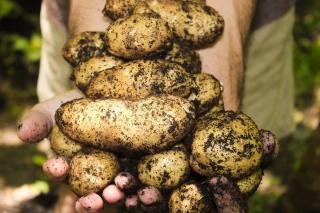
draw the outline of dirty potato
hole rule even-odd
[[[106,46],[104,40],[104,33],[102,32],[90,32],[86,31],[88,32],[83,32],[72,36],[66,43],[63,48],[62,53],[62,54],[66,61],[67,61],[73,66],[77,66],[79,63],[84,62],[95,56],[100,56],[105,54],[106,52]]]
[[[210,110],[213,106],[218,105],[222,92],[222,87],[219,81],[213,76],[209,74],[203,73],[201,73],[196,75],[196,77],[195,81],[197,86],[193,89],[193,91],[189,97],[188,100],[189,100],[193,103],[194,103],[197,109],[198,115],[205,113]]]
[[[138,166],[138,175],[139,179],[143,184],[156,187],[162,189],[171,189],[176,187],[187,179],[189,175],[190,169],[188,161],[188,157],[184,145],[177,145],[170,150],[151,155],[147,155],[140,160]]]
[[[155,14],[134,14],[134,15],[124,18],[117,20],[109,26],[106,32],[105,36],[109,52],[114,55],[120,57],[127,59],[136,59],[150,56],[155,55],[164,51],[170,48],[172,44],[172,39],[173,35],[171,30],[168,26],[166,22],[160,18]]]
[[[203,124],[197,126],[193,135],[192,148],[192,153],[193,159],[199,163],[208,167],[215,174],[229,176],[233,178],[241,178],[246,176],[257,169],[261,164],[263,152],[263,143],[256,125],[252,119],[246,115],[240,112],[235,112],[227,111],[225,112],[216,112],[213,117],[208,117],[204,126]]]
[[[74,192],[79,196],[83,196],[90,193],[95,192],[99,192],[105,187],[113,181],[114,177],[118,174],[120,170],[120,166],[119,162],[117,158],[114,154],[107,152],[96,150],[92,149],[80,152],[73,157],[70,163],[70,171],[68,179],[68,182]]]
[[[193,47],[200,47],[212,44],[222,34],[224,27],[224,21],[221,15],[215,10],[211,7],[199,4],[200,3],[171,0],[150,0],[147,1],[150,8],[156,13],[164,20],[166,21],[173,31],[176,36],[185,44],[189,45]]]
[[[237,185],[241,193],[248,196],[252,194],[256,191],[260,184],[262,179],[263,173],[264,172],[260,169],[259,169],[248,176],[241,179],[237,181]]]
[[[182,185],[182,186],[175,190],[173,192],[170,197],[169,204],[169,209],[170,213],[206,213],[215,212],[211,203],[212,203],[207,193],[203,187],[199,184],[194,182],[190,182],[192,183],[187,183]]]
[[[141,1],[139,0],[106,0],[106,3],[103,10],[103,14],[108,17],[109,17],[114,20],[125,17],[131,15],[134,8],[137,2]]]
[[[102,99],[98,100],[86,99],[80,99],[71,101],[60,106],[55,115],[57,124],[64,133],[71,138],[82,143],[109,150],[116,152],[131,153],[142,153],[140,154],[153,153],[170,148],[180,141],[192,128],[195,121],[195,110],[192,104],[184,98],[168,95],[153,96],[137,101],[130,101],[115,99]]]
[[[107,54],[103,56],[94,57],[85,62],[82,63],[75,67],[74,71],[75,83],[78,88],[82,90],[84,90],[87,86],[95,74],[123,63],[123,60],[120,59],[114,56]]]
[[[193,74],[200,73],[201,71],[201,62],[199,54],[195,51],[183,46],[181,44],[174,42],[172,48],[165,56],[165,60],[176,63],[184,67],[187,72]]]
[[[49,137],[50,143],[51,148],[57,155],[65,157],[70,159],[72,157],[82,149],[83,145],[71,139],[66,136],[60,131],[59,127],[55,125],[52,130]]]
[[[131,100],[135,100],[147,97],[147,96],[161,94],[169,94],[182,97],[187,97],[194,86],[194,80],[182,67],[177,64],[168,62],[164,60],[137,60],[135,61],[129,62],[104,71],[97,74],[91,81],[85,93],[88,97],[95,98],[117,98]]]

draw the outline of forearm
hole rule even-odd
[[[102,11],[106,0],[70,0],[69,16],[68,27],[70,34],[74,34],[86,31],[104,31],[110,23],[111,21],[107,18],[103,16]]]
[[[200,50],[199,52],[201,56],[203,66],[203,71],[214,75],[224,84],[224,90],[223,97],[224,95],[225,108],[228,110],[237,110],[240,104],[240,96],[243,78],[244,63],[243,62],[244,53],[243,52],[252,17],[255,9],[255,0],[240,1],[234,0],[207,0],[207,4],[213,7],[224,17],[225,23],[225,30],[220,40],[212,47]]]

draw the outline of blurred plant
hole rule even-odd
[[[296,104],[298,108],[303,108],[311,104],[314,89],[316,85],[320,85],[320,15],[320,1],[314,0],[301,0],[296,2],[296,23],[294,29],[295,42],[294,57],[294,63],[296,91]]]
[[[4,112],[1,119],[9,120],[16,119],[27,104],[36,101],[36,93],[35,88],[40,57],[41,39],[39,28],[39,23],[40,1],[33,0],[27,1],[0,0],[0,55],[0,111]]]

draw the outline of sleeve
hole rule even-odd
[[[71,68],[69,64],[63,59],[61,52],[63,46],[68,36],[67,28],[66,25],[61,22],[57,21],[52,15],[60,15],[55,12],[60,10],[56,3],[56,6],[48,5],[49,1],[52,4],[54,0],[48,1],[43,0],[42,3],[40,17],[40,23],[43,40],[41,52],[40,68],[39,73],[37,85],[37,92],[39,101],[43,101],[66,91],[72,88],[72,84],[70,79],[71,73]]]

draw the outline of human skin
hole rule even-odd
[[[207,4],[215,8],[225,18],[225,30],[222,36],[215,45],[198,51],[201,57],[203,72],[212,74],[221,81],[224,86],[223,98],[224,97],[225,110],[238,110],[240,103],[240,99],[243,75],[243,50],[253,14],[255,6],[255,0],[240,1],[234,0],[207,0]],[[27,143],[32,143],[40,141],[48,135],[54,123],[54,114],[57,108],[63,103],[84,96],[78,89],[66,92],[66,93],[49,100],[36,105],[24,116],[19,124],[17,133],[21,140]],[[106,0],[70,0],[69,22],[68,27],[70,34],[79,33],[85,31],[104,31],[111,22],[100,13]],[[100,196],[91,193],[88,197],[83,197],[79,199],[76,205],[79,212],[86,212],[90,207],[92,212],[98,211],[102,208]],[[108,187],[104,191],[104,199],[116,203],[126,198],[119,186],[115,183],[116,186]],[[224,196],[230,197],[229,202],[218,202],[220,212],[233,212],[229,209],[237,209],[241,212],[240,208],[233,194],[226,191]],[[142,189],[143,190],[150,190],[150,198],[139,198],[140,202],[142,201],[151,202],[149,200],[158,201],[159,197],[154,196],[160,194],[154,188]],[[54,179],[56,174],[52,174],[50,168],[45,168],[44,170],[48,176]],[[138,203],[131,195],[130,200],[124,203]],[[61,180],[64,175],[60,169],[57,180]],[[90,206],[88,202],[93,200],[94,205]],[[50,160],[55,162],[54,158]],[[68,170],[66,170],[65,175],[67,174]]]

